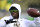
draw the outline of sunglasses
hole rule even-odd
[[[13,12],[18,12],[18,10],[10,10],[11,14]]]

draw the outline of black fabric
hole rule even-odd
[[[19,10],[17,8],[12,6],[9,10],[9,11],[12,10]]]
[[[6,24],[17,22],[18,21],[13,21],[13,19],[9,19],[11,20],[5,20]]]

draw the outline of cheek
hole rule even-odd
[[[14,15],[18,16],[20,14],[17,13]]]
[[[18,14],[19,13],[15,13],[16,17]]]

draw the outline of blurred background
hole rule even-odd
[[[6,16],[9,16],[10,15],[9,10],[9,9],[11,5],[11,4],[16,3],[21,5],[21,9],[22,13],[21,11],[22,15],[21,13],[21,18],[24,18],[29,20],[33,20],[33,18],[29,16],[28,15],[26,11],[28,8],[37,8],[40,12],[40,0],[0,0],[0,19]]]

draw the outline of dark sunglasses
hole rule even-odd
[[[13,12],[18,12],[18,10],[10,10],[11,14]]]

